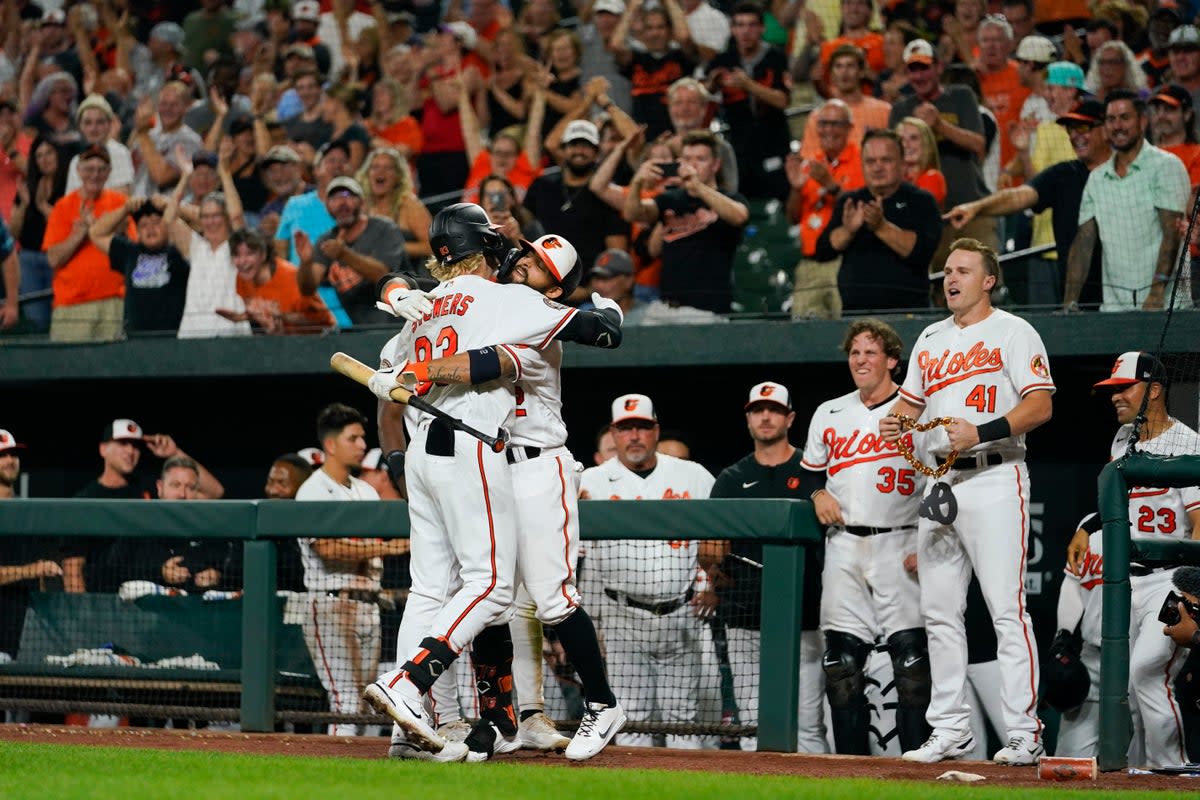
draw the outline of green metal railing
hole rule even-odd
[[[335,538],[356,536],[402,538],[409,536],[407,505],[401,502],[366,503],[255,501],[141,501],[36,499],[0,502],[0,536],[43,536],[205,538],[243,541],[245,554],[243,604],[241,726],[244,731],[274,730],[275,635],[276,540],[302,537]],[[794,753],[798,726],[799,667],[805,545],[817,542],[824,535],[807,500],[586,501],[579,504],[582,539],[749,539],[764,543],[764,562],[759,697],[758,749]]]
[[[1100,729],[1098,766],[1106,772],[1127,767],[1127,751],[1132,731],[1128,694],[1129,670],[1129,636],[1131,593],[1129,570],[1131,560],[1175,564],[1200,564],[1200,542],[1177,540],[1131,542],[1128,492],[1130,486],[1167,487],[1186,487],[1200,484],[1200,455],[1163,457],[1132,453],[1105,466],[1098,479],[1099,507],[1103,524],[1103,577],[1100,682]]]

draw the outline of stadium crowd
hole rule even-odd
[[[45,334],[55,341],[107,341],[133,335],[224,336],[303,333],[388,323],[368,296],[377,277],[427,257],[430,212],[458,199],[477,200],[512,239],[552,230],[575,242],[588,279],[569,301],[578,305],[592,288],[618,301],[634,323],[713,321],[731,310],[749,224],[783,209],[793,244],[790,310],[793,319],[941,305],[938,273],[950,242],[962,234],[1027,256],[1010,261],[1000,299],[1042,308],[1161,309],[1174,280],[1191,192],[1200,180],[1195,104],[1200,87],[1200,35],[1187,4],[1024,0],[711,2],[707,0],[413,1],[245,0],[173,4],[9,0],[0,6],[5,32],[0,58],[0,254],[4,257],[1,329]]]

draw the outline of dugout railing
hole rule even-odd
[[[130,501],[31,499],[0,503],[0,537],[147,537],[188,539],[205,538],[242,541],[244,594],[241,603],[241,646],[239,670],[225,676],[224,696],[239,696],[235,715],[228,710],[203,718],[216,719],[236,717],[244,731],[273,731],[279,720],[323,719],[329,715],[289,712],[279,707],[288,695],[277,662],[281,624],[276,594],[276,541],[293,538],[408,537],[407,505],[401,502],[362,503],[253,501]],[[797,741],[801,621],[806,544],[818,543],[823,533],[807,500],[705,500],[585,501],[580,504],[581,537],[585,540],[641,539],[754,540],[763,544],[761,643],[759,666],[758,749],[794,753]],[[0,702],[7,709],[22,707],[7,691],[24,680],[39,680],[43,689],[68,689],[69,681],[24,673],[15,662],[0,668]],[[62,708],[103,713],[121,713],[100,703],[81,704],[62,701]],[[188,689],[205,683],[201,676],[173,682]],[[158,715],[183,714],[187,709],[163,706]],[[153,680],[171,682],[171,670],[158,671]],[[129,678],[100,676],[99,683]]]
[[[1131,608],[1130,561],[1177,565],[1187,564],[1200,565],[1200,542],[1165,538],[1161,541],[1132,541],[1129,514],[1129,490],[1130,486],[1153,487],[1186,487],[1200,485],[1200,455],[1157,456],[1139,452],[1132,452],[1105,465],[1098,479],[1099,508],[1103,524],[1103,567],[1101,651],[1099,700],[1100,730],[1098,765],[1102,771],[1122,770],[1127,766],[1127,753],[1132,733],[1128,688],[1130,667],[1129,635]]]

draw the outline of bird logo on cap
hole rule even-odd
[[[126,429],[128,433],[133,434],[137,432],[137,426],[132,422],[127,424]]]
[[[542,240],[541,244],[544,249],[550,249],[563,248],[561,243],[556,237],[550,237]]]
[[[760,388],[760,395],[763,397],[767,397],[771,395],[774,391],[775,386],[767,385]]]
[[[639,402],[637,398],[626,399],[624,406],[625,410],[631,412],[636,410]]]
[[[1114,375],[1118,372],[1123,362],[1123,358],[1118,358],[1115,362],[1111,374]]]

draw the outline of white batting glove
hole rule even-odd
[[[603,297],[598,292],[592,292],[591,299],[596,309],[611,309],[616,311],[619,319],[619,322],[623,324],[623,313],[618,303],[611,299]]]
[[[386,300],[376,302],[376,307],[385,312],[412,322],[420,322],[426,314],[431,312],[433,308],[431,298],[433,293],[395,286],[386,291]]]
[[[389,393],[399,385],[396,380],[396,367],[378,370],[372,374],[367,383],[368,388],[380,399],[389,402],[393,401]]]

